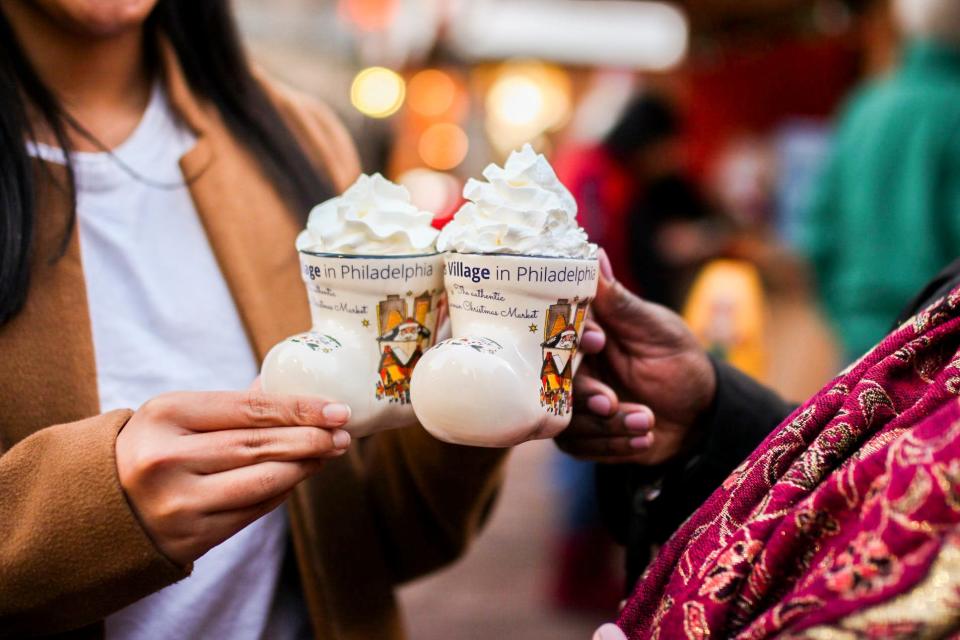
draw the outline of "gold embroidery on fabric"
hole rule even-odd
[[[891,414],[896,415],[896,410],[891,400],[884,389],[880,385],[873,381],[865,381],[865,383],[871,385],[859,393],[858,398],[858,402],[867,427],[872,427],[875,418],[880,410],[885,409],[889,409]]]
[[[956,308],[960,302],[960,291],[954,289],[947,297],[947,305],[951,308]]]
[[[828,472],[840,461],[855,442],[855,437],[849,424],[841,422],[824,430],[790,468],[784,475],[782,482],[806,490],[811,490],[824,479]]]
[[[946,502],[953,511],[960,511],[960,460],[955,459],[946,464],[939,464],[933,467],[933,474],[942,493]]]
[[[847,395],[849,392],[849,386],[843,382],[839,382],[832,388],[828,392],[828,394],[832,394]]]
[[[906,427],[898,427],[882,433],[872,438],[851,455],[851,460],[861,460],[883,450],[893,441],[897,439],[906,432]],[[846,464],[851,466],[848,460]]]
[[[918,377],[928,384],[934,383],[937,373],[945,367],[946,360],[951,356],[953,352],[951,344],[942,342],[933,348],[928,350],[920,357],[913,362],[913,368]],[[952,362],[950,366],[955,366]]]
[[[776,441],[785,440],[799,440],[802,444],[803,438],[803,433],[808,429],[816,410],[816,406],[809,406],[800,413],[791,421],[785,425],[776,433],[774,437]]]
[[[694,530],[690,537],[690,542],[678,565],[678,571],[682,579],[685,584],[689,582],[695,570],[693,560],[689,555],[689,551],[693,546],[693,542],[700,538],[704,532],[708,530],[713,523],[705,523]]]
[[[773,617],[779,628],[782,628],[794,620],[812,611],[822,607],[825,604],[823,600],[814,596],[805,596],[792,599],[787,602],[776,606],[773,611]],[[757,639],[769,637],[769,634],[764,631],[760,626],[753,626],[749,631]],[[748,634],[743,634],[744,638]]]
[[[960,377],[952,377],[945,382],[946,389],[952,394],[955,395],[960,395]]]
[[[748,533],[746,539],[734,543],[721,553],[710,571],[703,576],[703,581],[698,591],[699,595],[708,595],[714,602],[721,602],[729,599],[735,595],[747,575],[757,555],[763,548],[762,542],[751,540]]]
[[[901,513],[907,514],[911,514],[919,508],[928,498],[933,488],[933,482],[926,470],[921,467],[914,476],[910,483],[906,492],[891,504],[891,508]]]
[[[914,317],[913,322],[916,333],[923,333],[930,327],[943,321],[946,315],[941,309],[947,299],[940,298]]]
[[[945,542],[926,577],[910,591],[864,611],[847,616],[835,624],[813,627],[790,638],[810,640],[858,640],[862,638],[887,638],[893,640],[921,640],[942,638],[960,626],[960,600],[957,595],[960,590],[960,551],[956,537]]]
[[[667,612],[673,607],[674,601],[671,596],[667,596],[662,599],[653,618],[652,623],[653,634],[651,640],[659,640],[662,621]]]
[[[892,555],[884,541],[873,531],[861,533],[847,544],[846,548],[836,555],[834,563],[827,571],[824,577],[827,588],[843,599],[856,599],[876,593],[899,578],[902,572],[902,566]]]
[[[676,563],[690,599],[671,615],[672,599],[660,602],[654,618],[655,640],[660,640],[661,621],[680,614],[686,639],[709,638],[711,627],[706,607],[724,602],[724,620],[713,620],[714,632],[744,640],[777,637],[804,638],[934,638],[960,625],[960,536],[942,550],[926,578],[902,596],[866,610],[853,605],[863,599],[878,599],[926,566],[946,532],[960,529],[942,505],[960,514],[960,460],[941,461],[944,449],[960,440],[960,421],[932,430],[912,419],[944,404],[944,387],[960,396],[960,357],[955,340],[901,335],[912,340],[890,355],[892,340],[875,347],[872,355],[900,361],[868,371],[852,389],[842,381],[775,431],[762,450],[737,467],[724,482],[711,518],[694,529]],[[792,634],[785,628],[835,600],[856,611],[839,622]],[[937,385],[913,398],[879,384],[890,376]],[[951,318],[936,304],[910,320],[915,331],[925,331]],[[826,543],[858,516],[863,526],[856,536]],[[909,539],[924,537],[923,543],[904,549],[897,536],[906,532]],[[946,303],[960,305],[960,288]],[[787,548],[789,556],[776,555]]]
[[[710,631],[706,616],[704,605],[698,602],[687,602],[683,604],[684,618],[683,625],[687,640],[704,640],[710,637]]]

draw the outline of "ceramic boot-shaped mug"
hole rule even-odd
[[[597,260],[449,253],[444,255],[446,288],[453,338],[437,345],[425,354],[413,376],[411,391],[414,408],[422,425],[435,437],[450,443],[505,448],[532,439],[554,437],[569,424],[572,410],[572,379],[580,360],[578,348],[588,307],[597,290],[599,271]]]
[[[416,420],[410,401],[411,374],[423,354],[434,343],[443,288],[441,255],[436,253],[416,256],[357,256],[324,254],[301,251],[302,276],[306,284],[312,316],[312,327],[309,332],[293,336],[275,346],[268,354],[262,367],[261,380],[264,392],[315,395],[346,403],[352,408],[352,418],[345,428],[356,438],[386,429],[412,426]]]

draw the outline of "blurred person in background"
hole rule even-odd
[[[891,77],[868,85],[853,98],[841,116],[831,158],[812,203],[806,240],[822,303],[839,336],[847,362],[858,358],[885,333],[890,318],[919,286],[960,253],[960,25],[960,4],[954,0],[894,0],[894,12],[906,40],[900,66]]]
[[[709,207],[695,183],[677,171],[652,180],[635,201],[628,221],[629,261],[633,277],[638,284],[640,294],[646,299],[677,310],[682,308],[692,279],[708,260],[719,253],[725,232],[717,226]]]
[[[587,356],[576,378],[574,421],[556,441],[567,453],[598,462],[600,504],[610,529],[627,548],[629,598],[615,627],[604,625],[596,639],[776,637],[953,638],[960,621],[955,595],[960,587],[960,461],[960,258],[919,290],[878,346],[798,408],[737,370],[709,356],[675,313],[635,296],[616,280],[608,260],[601,256],[601,281],[592,308],[596,324],[588,325],[580,347]]]
[[[3,2],[0,7],[0,347],[4,366],[0,384],[0,637],[129,638],[398,638],[404,635],[393,586],[439,567],[458,556],[490,510],[505,452],[443,445],[420,428],[379,433],[349,447],[349,407],[327,400],[269,395],[249,388],[270,346],[311,324],[294,243],[309,208],[349,185],[360,171],[353,143],[328,108],[253,73],[238,39],[230,5],[224,0],[41,0]]]
[[[633,98],[602,142],[592,146],[571,148],[558,153],[554,162],[558,176],[573,194],[578,206],[578,220],[594,241],[604,248],[618,273],[624,274],[624,283],[634,291],[645,293],[643,286],[647,281],[635,281],[633,263],[637,253],[630,230],[634,214],[651,214],[644,206],[648,188],[658,180],[676,176],[681,166],[679,119],[672,104],[657,94],[645,92]]]

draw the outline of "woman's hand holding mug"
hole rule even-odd
[[[281,504],[298,483],[320,470],[324,460],[344,454],[351,441],[348,432],[338,429],[350,420],[350,407],[316,398],[278,395],[253,390],[244,392],[174,393],[162,395],[144,404],[121,431],[115,444],[119,480],[130,502],[152,540],[172,561],[185,565]]]

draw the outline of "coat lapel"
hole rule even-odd
[[[24,308],[11,321],[0,327],[0,354],[5,370],[4,381],[0,388],[0,407],[4,411],[0,422],[0,453],[45,426],[76,421],[99,413],[99,405],[91,327],[83,275],[78,232],[75,224],[68,238],[65,252],[61,257],[61,247],[69,225],[70,204],[64,167],[36,161],[35,178],[38,184],[36,208],[37,220],[32,258],[30,287]]]

